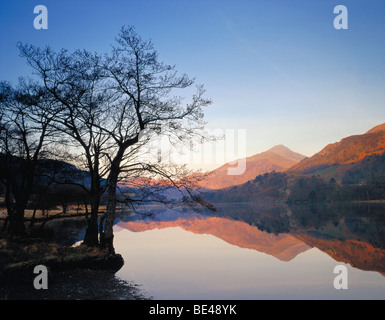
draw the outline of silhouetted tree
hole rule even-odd
[[[21,80],[17,88],[13,88],[10,84],[3,82],[0,83],[0,108],[1,112],[0,121],[0,176],[5,186],[5,200],[8,215],[6,225],[9,220],[9,226],[8,231],[13,235],[23,235],[25,231],[24,220],[24,214],[34,186],[38,161],[47,155],[50,142],[51,131],[49,125],[52,120],[52,116],[48,110],[55,104],[49,97],[44,89],[32,82],[28,82]]]
[[[113,48],[112,54],[108,56],[103,67],[108,86],[119,98],[119,102],[110,109],[112,122],[107,132],[116,146],[111,155],[111,165],[108,178],[108,202],[105,225],[103,235],[103,243],[113,252],[113,234],[112,230],[116,207],[116,190],[119,177],[122,172],[140,175],[151,174],[168,181],[176,188],[186,190],[185,198],[192,198],[198,202],[202,200],[188,189],[188,184],[180,183],[183,175],[174,163],[170,166],[154,162],[132,161],[139,149],[154,137],[151,131],[168,137],[171,142],[189,142],[195,136],[201,137],[204,124],[203,119],[203,109],[212,102],[204,97],[204,90],[202,86],[197,86],[197,89],[190,102],[185,104],[181,97],[176,96],[176,90],[189,88],[194,85],[194,80],[183,74],[179,76],[174,66],[168,65],[160,61],[151,41],[145,41],[138,35],[133,27],[123,27],[116,40],[118,45]],[[174,182],[178,181],[179,185]]]
[[[64,49],[57,53],[49,48],[42,50],[33,46],[18,44],[21,54],[40,77],[44,86],[56,102],[56,107],[52,113],[55,117],[52,123],[54,129],[70,137],[79,162],[90,173],[90,182],[91,216],[85,240],[86,244],[97,244],[98,239],[97,216],[102,194],[107,190],[108,196],[107,210],[103,219],[104,225],[101,236],[101,243],[113,253],[113,234],[112,229],[117,203],[116,193],[120,176],[144,176],[148,174],[166,180],[175,188],[184,190],[183,199],[207,205],[202,198],[192,192],[188,181],[181,179],[186,171],[174,164],[165,165],[150,161],[144,162],[138,156],[157,133],[166,136],[173,142],[190,143],[193,138],[202,136],[203,123],[203,108],[211,104],[210,100],[204,98],[204,88],[198,85],[190,103],[184,103],[182,98],[176,96],[175,90],[191,88],[195,81],[184,75],[179,76],[174,67],[160,62],[151,42],[142,40],[136,33],[133,27],[122,27],[117,40],[117,46],[113,47],[111,54],[103,56],[85,51],[77,51],[71,54]]]
[[[57,53],[49,48],[42,50],[33,46],[18,44],[22,56],[26,57],[28,63],[41,78],[45,87],[57,102],[57,108],[51,112],[55,115],[55,120],[52,124],[57,131],[69,137],[71,148],[74,154],[73,163],[82,170],[86,170],[89,174],[89,182],[80,181],[76,184],[89,193],[91,211],[88,219],[88,226],[84,243],[93,246],[98,244],[98,216],[101,198],[107,186],[104,176],[108,175],[109,165],[108,155],[110,146],[109,142],[110,138],[105,129],[105,123],[109,123],[107,110],[115,98],[111,96],[103,81],[100,56],[83,51],[77,51],[71,54],[64,49]],[[70,180],[74,183],[73,177],[69,177]]]

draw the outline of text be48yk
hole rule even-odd
[[[194,314],[200,314],[204,315],[209,314],[215,314],[220,315],[218,314],[227,315],[236,314],[235,307],[236,309],[236,305],[194,305]]]

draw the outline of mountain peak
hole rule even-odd
[[[278,145],[264,152],[252,156],[245,159],[246,161],[246,169],[244,173],[240,175],[228,175],[228,168],[235,166],[228,163],[210,172],[209,176],[205,177],[203,181],[200,182],[200,186],[209,189],[219,189],[242,184],[254,179],[257,176],[265,173],[274,171],[279,172],[285,171],[306,157],[294,152],[282,145]]]
[[[274,151],[272,152],[276,151],[287,150],[291,151],[290,149],[285,146],[281,144],[279,145],[277,145],[273,147],[266,151]]]
[[[292,151],[292,150],[285,146],[281,144],[279,145],[277,145],[266,151],[267,152],[273,152],[285,158],[294,160],[299,161],[305,158],[305,156],[301,154]]]
[[[381,131],[385,131],[385,123],[381,124],[377,126],[374,127],[365,133],[366,134],[368,134]]]

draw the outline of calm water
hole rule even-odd
[[[125,258],[125,266],[115,275],[122,279],[140,284],[147,295],[157,299],[385,299],[385,208],[379,205],[363,206],[326,206],[310,207],[306,206],[288,207],[257,206],[253,204],[220,205],[218,212],[209,216],[190,213],[179,213],[152,208],[157,213],[153,219],[143,219],[137,216],[124,216],[117,220],[115,226],[115,249]],[[336,265],[345,265],[348,271],[348,289],[336,290],[332,284],[336,275],[333,271]]]

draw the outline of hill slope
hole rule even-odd
[[[348,201],[353,200],[360,201],[383,200],[385,193],[385,129],[385,125],[381,125],[369,130],[366,134],[351,136],[343,139],[339,142],[326,146],[323,150],[311,157],[303,160],[284,172],[273,172],[260,175],[244,184],[231,187],[226,189],[209,192],[207,198],[212,202],[225,201],[234,201],[261,200],[277,200],[291,202]]]
[[[385,123],[370,130],[366,133],[361,135],[355,135],[345,138],[338,142],[328,145],[322,150],[311,157],[303,160],[296,164],[287,171],[291,172],[310,174],[317,171],[337,164],[344,165],[355,163],[361,161],[368,156],[379,155],[383,154],[385,151]]]
[[[200,183],[200,187],[211,189],[219,189],[242,184],[253,179],[257,176],[265,173],[274,171],[279,172],[287,170],[301,160],[305,158],[305,156],[294,152],[282,145],[278,145],[266,151],[247,158],[246,159],[246,171],[241,175],[228,175],[227,168],[236,167],[236,164],[226,164],[210,172],[208,176]]]

